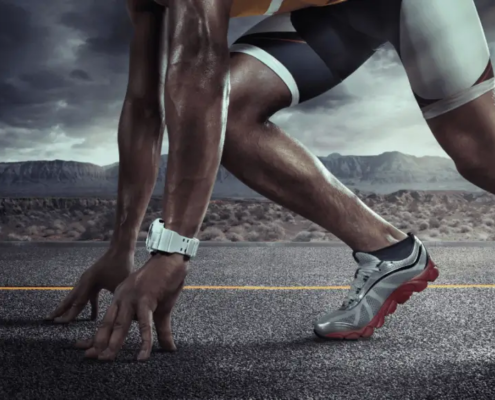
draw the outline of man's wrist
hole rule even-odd
[[[135,230],[125,229],[114,231],[112,238],[110,242],[110,247],[115,250],[121,252],[127,252],[134,253],[136,248],[137,237],[137,233]]]
[[[151,253],[151,257],[158,259],[165,262],[168,260],[168,261],[187,262],[191,259],[190,258],[189,256],[178,253],[169,253],[158,251],[156,252]]]
[[[194,238],[197,234],[199,227],[197,223],[193,224],[189,223],[185,223],[181,221],[173,221],[165,216],[162,216],[162,220],[164,221],[163,227],[175,232],[180,235],[189,238]]]

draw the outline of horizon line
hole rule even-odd
[[[398,153],[406,156],[418,158],[423,158],[428,157],[439,158],[448,160],[452,160],[448,157],[437,155],[426,155],[420,156],[406,153],[396,150],[391,151],[387,151],[377,154],[343,154],[338,152],[334,152],[329,154],[325,156],[321,155],[315,155],[319,158],[327,158],[333,155],[337,155],[343,157],[374,157],[381,156],[388,153]],[[26,163],[29,162],[56,162],[54,161],[71,162],[95,165],[101,167],[107,167],[119,163],[119,161],[111,162],[108,164],[98,164],[93,162],[87,161],[80,161],[63,159],[57,158],[52,159],[45,159],[29,160],[7,161],[0,161],[0,164]],[[161,156],[168,156],[168,153],[162,153]]]

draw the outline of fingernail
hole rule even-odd
[[[143,361],[147,359],[148,358],[147,356],[147,352],[145,350],[141,350],[138,355],[137,360],[139,361]]]

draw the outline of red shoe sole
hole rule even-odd
[[[372,336],[375,329],[382,327],[385,321],[385,317],[395,312],[398,304],[403,304],[408,301],[414,292],[421,292],[428,287],[428,282],[434,282],[439,277],[439,271],[431,259],[429,259],[427,266],[423,272],[413,279],[403,284],[394,291],[385,302],[377,314],[368,325],[358,330],[336,333],[332,333],[324,336],[317,334],[318,336],[331,339],[351,339],[367,338]]]

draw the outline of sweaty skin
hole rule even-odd
[[[267,120],[272,114],[290,103],[286,86],[269,68],[255,60],[236,53],[231,62],[233,90],[226,144],[222,162],[236,176],[257,191],[328,229],[352,248],[367,251],[383,248],[406,236],[375,214],[329,173],[311,153]],[[76,318],[91,298],[92,318],[96,319],[98,293],[102,288],[112,291],[130,274],[132,262],[113,261],[117,255],[133,260],[136,238],[154,186],[159,164],[159,156],[165,123],[163,113],[166,55],[165,9],[148,0],[128,0],[128,9],[135,29],[131,47],[129,82],[119,126],[120,167],[116,225],[109,252],[85,272],[73,290],[48,318],[59,322],[70,322]],[[143,347],[138,359],[146,360],[150,353],[151,313],[154,319],[160,345],[170,351],[175,350],[170,322],[171,312],[180,292],[188,269],[181,256],[157,256],[150,259],[144,267],[124,282],[118,290],[95,338],[79,342],[78,347],[88,350],[86,356],[103,359],[113,359],[125,338],[134,305],[126,300],[126,290],[134,291],[133,298],[144,298],[149,305],[141,311]],[[208,178],[205,173],[185,182],[178,172],[182,169],[179,156],[173,169],[169,160],[167,187],[175,188],[165,198],[166,221],[177,230],[184,226],[183,234],[197,232],[205,211],[207,200],[192,202],[210,196],[212,183],[217,170],[216,161],[208,165],[216,171]],[[197,83],[175,88],[167,97],[167,120],[171,142],[170,155],[180,152],[185,146],[170,128],[169,111],[174,111],[177,123],[191,113],[197,115],[196,108],[201,107],[201,97],[194,108],[173,110],[184,103],[187,89],[197,98]],[[211,133],[213,140],[203,137],[198,140],[203,146],[217,144],[207,152],[213,158],[221,154],[221,131],[225,122],[221,117],[226,110],[206,97],[214,107],[210,115],[219,114],[212,119],[217,129]],[[191,201],[192,219],[185,220],[176,202],[183,201],[177,194],[181,187],[187,201]],[[181,68],[175,68],[167,78],[167,85],[173,79],[183,82],[188,80],[181,76]],[[199,182],[198,197],[192,199],[186,189]],[[163,266],[171,276],[165,277]],[[193,64],[187,76],[194,73]],[[211,94],[219,96],[221,89]]]
[[[163,204],[165,227],[187,237],[196,236],[204,217],[220,162],[226,125],[230,84],[229,75],[229,51],[227,38],[231,0],[172,0],[168,2],[169,24],[167,28],[168,44],[163,39],[162,28],[164,24],[165,10],[149,0],[128,0],[128,7],[135,30],[131,51],[130,74],[126,98],[119,126],[119,145],[121,157],[127,159],[120,168],[119,197],[115,235],[111,242],[111,249],[128,242],[127,251],[133,253],[138,230],[156,179],[164,125],[162,110],[164,102],[169,139],[170,152]],[[86,304],[91,294],[105,288],[115,291],[115,296],[94,338],[77,344],[86,349],[86,356],[106,360],[114,359],[123,343],[133,318],[138,318],[143,344],[137,359],[142,360],[149,358],[152,344],[150,335],[153,318],[160,342],[167,351],[176,349],[171,335],[170,316],[187,274],[187,260],[179,254],[164,255],[158,254],[150,258],[141,269],[131,274],[115,289],[117,278],[112,284],[104,286],[99,282],[99,268],[91,267],[58,309],[47,318],[52,319],[62,315],[58,322],[67,322],[80,312],[82,304]],[[168,65],[162,56],[168,47]],[[147,145],[135,147],[135,139]],[[129,267],[118,267],[128,274]],[[132,148],[133,158],[126,154]]]
[[[156,177],[164,125],[163,107],[165,78],[163,74],[165,66],[163,40],[159,40],[163,26],[164,9],[149,0],[128,0],[129,9],[135,32],[132,45],[129,83],[119,128],[120,169],[116,227],[109,251],[85,272],[73,290],[51,316],[60,323],[74,320],[90,300],[93,307],[92,317],[96,318],[97,293],[103,288],[112,291],[122,282],[95,338],[80,342],[79,347],[89,349],[86,356],[113,359],[123,342],[133,316],[138,315],[143,341],[139,359],[148,359],[151,349],[151,318],[155,322],[159,343],[165,349],[175,351],[170,323],[171,312],[181,290],[188,267],[181,257],[159,255],[150,259],[143,268],[130,276],[136,239]],[[285,85],[269,68],[248,56],[235,54],[231,62],[232,94],[222,163],[241,180],[260,193],[328,229],[355,250],[372,251],[401,240],[405,235],[371,211],[329,173],[313,155],[268,120],[271,115],[290,104],[290,94]],[[488,93],[468,104],[427,122],[440,144],[453,159],[464,178],[495,194],[495,178],[492,155],[495,150],[495,112],[493,93]],[[188,227],[193,232],[194,219],[202,208],[200,201],[192,209],[192,222],[185,222],[186,207],[173,208],[167,219],[171,225]],[[179,171],[188,171],[178,160],[171,174],[174,189],[185,187]],[[185,105],[184,95],[167,100],[167,106]],[[168,134],[181,131],[180,120],[188,113],[176,112],[176,128]],[[220,125],[218,115],[226,110],[213,101],[216,125]],[[165,204],[177,205],[179,197],[172,194],[165,198]],[[190,181],[205,182],[205,174],[198,178],[192,171]],[[198,8],[200,23],[209,10]],[[188,85],[185,91],[192,93],[195,85]],[[221,148],[221,135],[217,132],[218,144]],[[212,7],[222,2],[209,1]],[[204,194],[206,183],[198,194]],[[203,122],[209,121],[204,111]],[[180,151],[184,144],[174,147]],[[175,49],[181,49],[176,40]],[[170,76],[180,77],[180,72]]]
[[[169,155],[163,206],[163,218],[165,227],[187,237],[196,236],[204,217],[220,162],[226,125],[230,84],[229,73],[229,51],[227,39],[230,11],[232,0],[171,0],[168,5],[169,19],[168,32],[168,61],[165,82],[165,111],[169,140]],[[153,320],[164,347],[169,350],[175,349],[171,335],[170,316],[187,274],[187,260],[180,254],[152,256],[142,268],[129,276],[117,289],[113,300],[92,343],[84,343],[88,349],[85,356],[105,360],[113,360],[123,344],[133,318],[137,315],[142,339],[142,346],[137,360],[145,360],[149,358],[152,346],[151,324]]]

